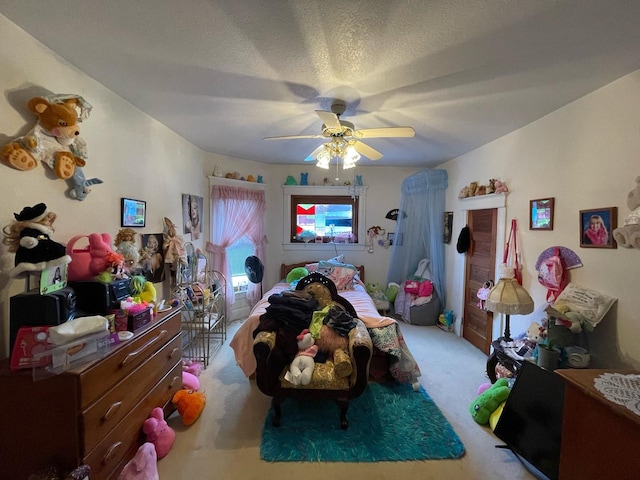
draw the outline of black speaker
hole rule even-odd
[[[68,285],[74,289],[76,293],[78,309],[89,315],[107,315],[111,309],[120,309],[120,302],[131,295],[130,284],[130,279],[123,279],[105,283],[92,281],[78,282],[69,282]]]
[[[55,326],[73,319],[78,315],[75,292],[72,288],[66,287],[57,291],[42,295],[37,289],[10,297],[10,350],[12,351],[19,327],[44,326]]]

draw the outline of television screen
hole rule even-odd
[[[530,362],[525,361],[508,397],[494,432],[512,451],[521,456],[550,479],[557,480],[559,475],[562,419],[565,383],[561,377]]]

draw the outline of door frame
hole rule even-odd
[[[493,209],[497,209],[496,228],[496,257],[495,272],[500,272],[499,267],[502,262],[504,253],[504,247],[506,239],[506,194],[487,194],[489,195],[477,196],[460,199],[460,204],[461,210],[464,214],[465,224],[467,223],[467,212],[471,210]],[[504,314],[494,314],[492,328],[492,340],[497,339],[501,334],[504,328]],[[457,291],[464,292],[466,275],[466,260],[462,264],[462,275],[456,275]],[[458,311],[464,313],[464,294],[459,300]],[[462,317],[459,323],[460,329],[458,335],[463,338],[462,328],[463,322]]]

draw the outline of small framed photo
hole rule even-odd
[[[389,245],[393,245],[394,240],[395,236],[395,234],[394,232],[391,232],[387,233],[387,240],[389,241]]]
[[[530,200],[530,230],[553,230],[554,208],[554,198],[543,198],[543,199]]]
[[[613,238],[612,232],[617,226],[617,207],[607,207],[580,211],[580,247],[587,248],[617,248],[617,244]]]
[[[121,227],[145,227],[146,223],[146,202],[141,200],[137,200],[129,198],[121,198]]]

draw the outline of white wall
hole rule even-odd
[[[640,298],[633,274],[640,264],[640,252],[636,249],[596,249],[580,248],[579,210],[618,206],[618,224],[622,223],[629,211],[626,205],[626,195],[634,186],[634,180],[640,173],[640,117],[637,106],[640,102],[640,71],[636,71],[515,132],[444,165],[450,174],[446,209],[454,211],[454,239],[446,248],[448,305],[460,316],[463,311],[462,273],[464,269],[464,256],[455,251],[455,240],[466,219],[461,209],[464,203],[457,198],[459,191],[472,181],[487,182],[490,177],[505,180],[511,190],[507,198],[506,223],[516,217],[519,225],[518,239],[524,263],[524,285],[532,295],[536,305],[535,313],[527,316],[512,316],[512,334],[523,332],[532,321],[540,321],[543,317],[546,290],[537,282],[536,261],[541,252],[552,245],[566,246],[578,254],[584,266],[570,271],[571,281],[619,298],[617,303],[589,338],[593,357],[592,366],[640,368],[639,318]],[[529,200],[555,196],[554,231],[529,231]],[[494,327],[495,337],[500,335],[502,327],[498,318]]]

